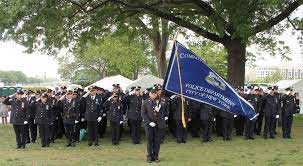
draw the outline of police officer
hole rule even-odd
[[[121,101],[119,99],[119,95],[115,93],[113,93],[111,97],[105,102],[103,106],[106,111],[110,122],[112,133],[112,144],[115,145],[119,145],[120,126],[123,122],[123,105]]]
[[[250,119],[246,117],[245,126],[245,139],[250,139],[254,140],[254,134],[255,122],[255,118],[254,120],[250,120]],[[245,98],[253,107],[255,111],[258,109],[258,97],[255,93],[255,90],[252,88],[249,89],[249,94],[246,95]]]
[[[11,109],[10,122],[13,126],[15,132],[17,145],[17,149],[21,149],[19,148],[25,149],[26,141],[26,134],[25,125],[28,124],[28,117],[27,115],[28,103],[25,98],[23,98],[24,93],[22,90],[18,90],[15,95],[13,95],[5,99],[3,103],[7,105],[11,105]]]
[[[264,116],[264,105],[263,103],[265,95],[264,94],[262,88],[259,88],[255,90],[257,98],[258,98],[256,113],[258,113],[259,114],[256,121],[255,126],[255,131],[256,135],[260,135],[261,133],[262,127]]]
[[[183,126],[182,119],[182,100],[180,96],[177,96],[175,95],[171,97],[172,101],[171,102],[172,109],[174,116],[175,121],[176,119],[176,133],[177,143],[186,143],[187,135],[187,128]],[[187,101],[184,101],[184,116],[186,123],[191,121],[191,117],[190,110],[186,107],[188,106]]]
[[[75,137],[76,126],[75,126],[79,121],[79,104],[74,97],[74,94],[78,93],[75,91],[69,90],[66,95],[66,97],[62,100],[61,105],[63,111],[62,116],[65,129],[66,136],[67,138],[67,142],[66,147],[75,147],[75,142],[74,135]]]
[[[199,118],[201,123],[202,135],[201,135],[203,143],[204,142],[209,142],[213,140],[211,140],[211,136],[214,120],[214,111],[212,106],[206,104],[200,103]]]
[[[165,95],[167,95],[166,91],[162,90],[162,85],[160,84],[155,84],[154,86],[157,91],[157,94],[159,99],[161,103],[161,106],[164,107],[165,113],[165,118],[164,118],[166,122],[167,125],[168,123],[168,119],[170,108],[170,103],[169,98]],[[163,143],[165,138],[165,128],[164,131],[161,133],[164,135],[161,135],[161,143]]]
[[[98,132],[101,138],[103,138],[104,135],[106,131],[107,123],[107,114],[104,112],[103,112],[101,121],[98,126]],[[104,89],[100,87],[97,87],[97,96],[100,102],[101,107],[103,107],[104,102],[108,99],[108,94],[106,94]],[[101,108],[102,110],[104,109],[102,108]]]
[[[139,86],[135,86],[137,87],[132,87],[130,92],[124,96],[122,100],[123,104],[127,106],[127,117],[130,122],[131,131],[131,135],[133,144],[140,144],[140,135],[141,123],[142,119],[141,114],[142,101],[143,101],[141,94],[141,87]]]
[[[89,139],[89,141],[88,145],[91,146],[94,144],[95,146],[99,146],[98,139],[98,123],[101,122],[102,117],[102,113],[100,100],[97,96],[97,92],[96,91],[97,87],[96,86],[92,86],[90,89],[90,93],[88,95],[85,99],[86,100],[85,105],[85,119],[87,123],[87,135]]]
[[[112,96],[113,93],[118,94],[119,98],[118,96],[119,100],[123,100],[121,99],[123,98],[125,94],[124,95],[122,88],[121,90],[120,84],[113,84],[112,87],[113,87],[112,92],[108,94],[108,96]],[[123,124],[124,123],[120,124],[120,136],[119,134],[120,138],[118,139],[121,139],[123,134],[124,129],[123,128]],[[127,119],[126,118],[126,111],[124,108],[123,113],[123,120]],[[123,107],[126,108],[126,106]]]
[[[37,124],[34,123],[35,118],[36,114],[36,110],[35,103],[37,102],[36,100],[40,98],[40,91],[36,91],[35,95],[31,98],[29,105],[28,111],[29,123],[29,127],[31,135],[31,142],[34,143],[36,142],[37,136]]]
[[[156,88],[152,87],[148,89],[149,93],[149,98],[143,102],[141,111],[141,115],[144,121],[145,130],[146,134],[147,142],[147,162],[149,163],[153,161],[157,162],[161,161],[159,159],[159,154],[160,148],[162,131],[163,132],[166,125],[165,123],[165,119],[166,115],[165,110],[160,101],[158,97]]]
[[[265,118],[264,131],[264,139],[267,139],[268,137],[268,133],[270,136],[270,138],[274,139],[275,129],[275,120],[278,116],[278,108],[279,104],[278,97],[275,95],[274,88],[270,87],[268,89],[268,93],[264,99],[264,114]]]
[[[35,123],[38,125],[40,134],[41,142],[42,147],[49,147],[50,141],[50,128],[49,126],[52,122],[53,121],[52,116],[52,110],[51,103],[47,101],[48,97],[47,93],[43,93],[41,96],[41,97],[35,104],[36,110]]]
[[[243,136],[245,124],[245,117],[241,115],[237,115],[234,119],[234,122],[236,130],[236,135],[239,136]],[[241,97],[245,98],[245,94],[246,96],[244,89],[244,87],[239,87],[239,91],[238,92]],[[251,88],[249,85],[248,88]]]
[[[286,95],[283,96],[282,101],[283,105],[281,114],[282,116],[282,124],[283,138],[287,138],[291,139],[291,129],[293,121],[293,116],[296,112],[296,103],[295,96],[294,96],[292,88],[287,88],[286,91],[287,89]]]
[[[56,100],[54,96],[53,91],[52,89],[47,89],[47,97],[48,95],[47,101],[49,105],[52,108],[49,110],[53,111],[50,113],[52,113],[52,117],[50,125],[49,124],[50,130],[50,138],[49,136],[50,142],[54,143],[56,136],[56,135],[58,128],[58,114],[57,109],[54,109],[55,103],[56,105]]]
[[[194,100],[191,100],[190,103],[189,108],[191,111],[192,115],[192,119],[190,123],[189,124],[189,129],[191,133],[192,137],[199,137],[199,132],[201,124],[200,121],[200,117],[201,105],[202,107],[201,103]]]

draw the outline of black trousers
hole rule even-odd
[[[209,120],[202,120],[200,121],[202,132],[201,137],[203,140],[204,141],[209,141],[211,139],[211,135],[213,126],[213,122]]]
[[[274,137],[275,129],[276,118],[275,117],[265,116],[264,132],[264,138],[267,138],[268,136],[269,133],[270,135],[270,137]]]
[[[58,120],[55,120],[51,126],[50,124],[50,138],[53,142],[57,137],[58,127],[58,122],[59,124]]]
[[[50,132],[50,125],[48,124],[39,124],[39,130],[40,134],[41,142],[42,147],[49,146]]]
[[[57,138],[61,139],[64,134],[65,134],[65,130],[63,120],[61,116],[59,116],[58,121],[57,137]]]
[[[255,120],[252,120],[246,119],[245,124],[245,137],[248,138],[254,138],[254,132],[255,124]]]
[[[233,119],[231,118],[222,117],[222,131],[223,139],[226,140],[231,139],[231,137],[233,126]]]
[[[107,123],[107,116],[103,117],[102,116],[101,122],[99,124],[98,132],[100,137],[103,138],[106,131]]]
[[[96,143],[97,145],[98,141],[98,122],[96,121],[88,121],[87,124],[87,134],[89,143]]]
[[[28,124],[29,124],[30,133],[31,141],[36,141],[37,137],[37,124],[34,123],[34,120],[30,120]]]
[[[242,136],[244,132],[245,122],[245,118],[243,116],[239,116],[239,115],[235,118],[234,123],[236,130],[236,135],[238,136]]]
[[[195,117],[194,119],[193,117],[189,124],[189,129],[192,136],[193,137],[199,137],[200,122],[200,121],[199,119]]]
[[[15,125],[14,123],[13,127],[15,132],[17,147],[19,147],[19,148],[23,146],[25,147],[26,141],[26,136],[25,125]]]
[[[222,131],[222,117],[218,115],[216,116],[215,127],[216,133],[218,137],[223,136]]]
[[[75,125],[74,128],[74,133],[73,138],[74,136],[73,141],[75,142],[79,142],[80,136],[80,123],[78,122],[77,124],[73,124]]]
[[[293,115],[289,115],[285,116],[287,115],[282,115],[282,125],[283,137],[286,138],[290,138],[291,136],[291,131],[293,120]]]
[[[31,138],[30,140],[30,137],[29,124],[25,124],[24,127],[26,138],[26,142],[30,142]]]
[[[259,115],[255,124],[255,133],[258,135],[262,134],[261,133],[263,121],[264,115],[263,114],[259,114]]]
[[[112,143],[115,144],[119,144],[119,140],[120,136],[119,137],[120,133],[120,124],[119,122],[115,122],[111,121],[111,122],[110,126],[111,124],[112,139]]]
[[[187,138],[187,129],[183,127],[182,120],[176,120],[176,133],[177,143],[185,143]]]
[[[161,129],[157,127],[158,126],[153,127],[146,125],[145,124],[145,128],[147,143],[147,159],[150,160],[154,160],[158,159],[159,155],[161,140],[161,136],[164,131],[164,129]]]
[[[73,143],[74,143],[75,131],[75,126],[76,128],[75,124],[72,124],[64,123],[65,130],[65,134],[67,139],[67,144],[70,145]]]
[[[130,120],[131,133],[132,141],[135,145],[136,144],[140,143],[140,134],[141,124],[141,120]]]

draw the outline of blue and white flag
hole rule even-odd
[[[178,42],[176,41],[172,50],[171,56],[165,80],[163,85],[164,89],[175,94],[182,95],[187,98],[191,99],[211,105],[221,110],[226,111],[230,113],[238,115],[242,115],[252,120],[257,116],[252,105],[240,96],[228,83],[206,64],[203,59],[199,57],[194,53]]]

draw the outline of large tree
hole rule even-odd
[[[198,0],[101,0],[64,0],[60,1],[50,0],[43,0],[39,1],[33,0],[2,0],[0,6],[0,32],[2,37],[12,39],[26,46],[30,52],[34,49],[42,49],[52,54],[61,48],[67,46],[71,47],[78,42],[84,42],[88,39],[92,39],[97,38],[105,32],[110,32],[115,31],[119,23],[124,25],[127,18],[139,17],[144,22],[144,15],[150,15],[162,18],[173,22],[178,25],[186,28],[210,40],[220,43],[226,48],[228,55],[228,69],[227,78],[230,83],[235,86],[244,84],[244,79],[246,56],[246,47],[250,44],[254,43],[272,46],[276,46],[273,39],[275,35],[281,34],[286,27],[279,23],[287,18],[292,24],[285,24],[295,26],[302,23],[301,18],[289,18],[290,14],[296,10],[303,2],[303,0],[283,0],[279,1],[273,0],[210,0],[206,1]],[[131,27],[135,29],[141,27]]]

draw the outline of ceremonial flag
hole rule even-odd
[[[183,104],[183,97],[191,99],[211,105],[221,110],[229,112],[233,114],[239,115],[243,115],[251,120],[257,116],[252,105],[240,96],[228,83],[206,64],[203,59],[199,57],[194,53],[181,44],[175,40],[174,46],[172,50],[170,60],[163,87],[168,91],[181,96]],[[185,127],[184,112],[184,105],[182,111],[182,122]]]

